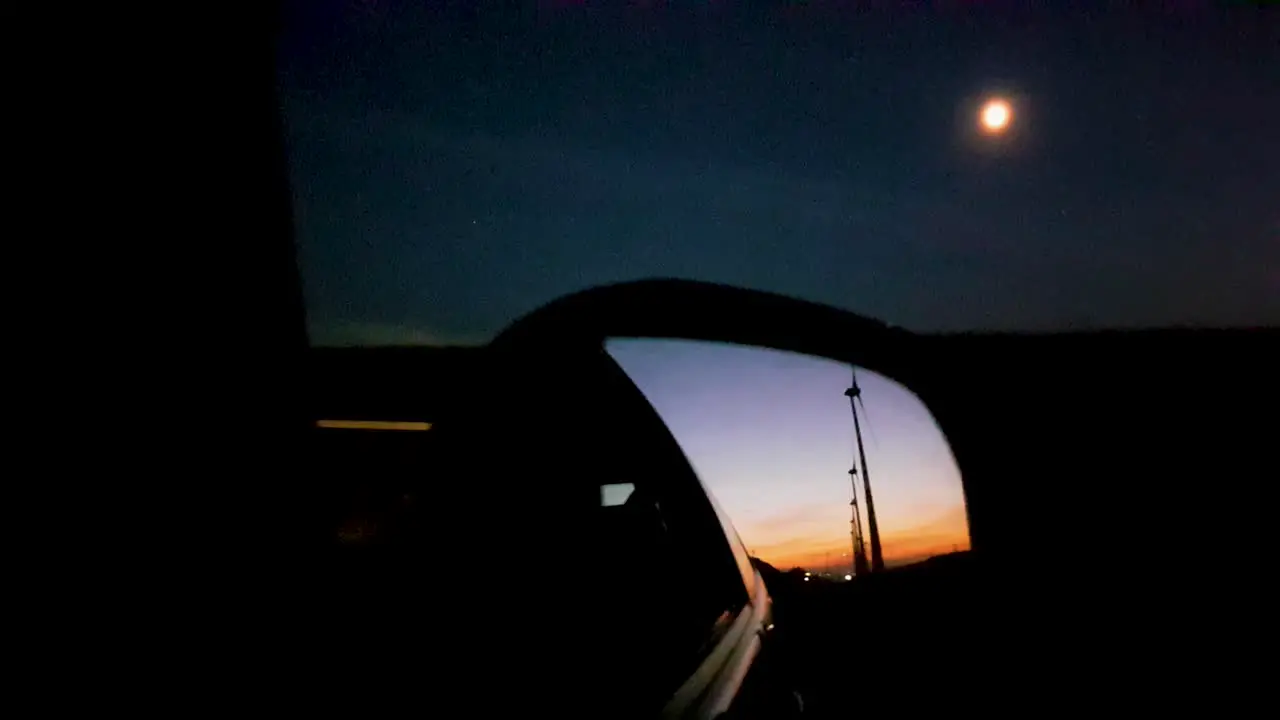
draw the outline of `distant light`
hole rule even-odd
[[[809,577],[811,574],[811,572],[806,571],[805,573],[805,577]]]
[[[851,581],[852,579],[852,575],[848,574],[847,573],[844,577],[845,580],[847,581]]]
[[[804,581],[807,582],[811,581],[810,580],[810,578],[807,573],[805,578],[804,576]]]
[[[984,104],[980,116],[981,123],[984,130],[991,134],[997,134],[1003,132],[1008,126],[1012,119],[1012,108],[1007,101],[1000,99],[993,99]]]
[[[376,430],[399,431],[416,431],[420,432],[429,431],[432,427],[431,423],[425,422],[395,421],[345,420],[318,420],[315,427],[329,429]]]

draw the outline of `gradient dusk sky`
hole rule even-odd
[[[703,482],[728,513],[751,553],[778,567],[848,568],[850,545],[850,470],[856,451],[849,401],[842,393],[850,384],[850,367],[828,360],[759,348],[677,340],[614,339],[607,348],[664,419]],[[893,565],[969,547],[961,477],[945,438],[922,402],[901,384],[860,368],[857,374],[867,409],[864,441],[886,562]]]

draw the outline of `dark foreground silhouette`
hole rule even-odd
[[[849,582],[833,582],[815,576],[806,581],[803,570],[780,571],[767,563],[753,558],[773,597],[780,648],[785,657],[790,679],[803,697],[806,715],[833,717],[848,716],[852,709],[880,693],[891,693],[895,707],[947,705],[950,694],[938,694],[950,681],[962,688],[975,669],[966,658],[978,627],[973,612],[980,589],[978,562],[969,552],[958,552]],[[902,694],[900,688],[926,685],[934,691]]]

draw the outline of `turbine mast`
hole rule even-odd
[[[864,539],[859,508],[857,500],[857,472],[856,468],[849,470],[853,494],[850,504],[852,508],[851,531],[852,540],[853,564],[852,570],[855,577],[860,577],[869,572],[869,566]]]
[[[884,565],[877,522],[859,419],[856,407],[856,402],[860,395],[861,391],[856,381],[856,367],[852,374],[851,386],[845,391],[844,395],[849,398],[851,410],[853,416],[855,433],[859,458],[862,470],[862,478],[867,511],[871,550],[871,572],[880,572],[884,570]]]

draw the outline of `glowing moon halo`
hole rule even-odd
[[[996,134],[1004,132],[1012,121],[1012,109],[1007,101],[999,99],[992,99],[983,105],[980,115],[980,121],[983,131],[989,134]]]

